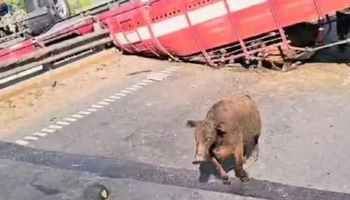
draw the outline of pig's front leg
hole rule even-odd
[[[235,171],[236,177],[238,177],[242,182],[246,182],[249,181],[248,175],[246,171],[244,170],[243,165],[245,160],[244,155],[244,153],[243,144],[236,146],[233,153],[235,162]]]
[[[219,173],[222,180],[224,184],[230,184],[229,176],[227,172],[224,169],[222,165],[219,161],[215,156],[211,156],[211,159],[216,169]]]

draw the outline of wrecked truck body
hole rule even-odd
[[[348,42],[346,38],[332,43],[324,43],[326,25],[331,24],[336,12],[350,7],[350,0],[248,0],[244,1],[238,0],[133,0],[125,3],[114,9],[99,15],[99,18],[109,30],[115,45],[121,50],[126,53],[194,62],[205,63],[214,67],[240,62],[248,65],[261,64],[268,65],[275,69],[288,70],[295,61],[310,57],[315,51],[333,46],[343,44]]]

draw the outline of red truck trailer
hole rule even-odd
[[[330,22],[331,17],[335,16],[335,12],[350,7],[350,0],[222,0],[135,0],[99,15],[99,19],[109,30],[115,45],[125,53],[137,54],[179,60],[206,63],[213,67],[240,62],[248,64],[266,64],[274,68],[286,70],[290,68],[293,61],[308,57],[318,50],[332,46],[347,43],[347,39],[331,43],[324,44],[322,40],[324,33],[324,25]]]
[[[106,29],[102,27],[96,15],[117,6],[122,5],[125,0],[104,0],[90,7],[88,7],[71,17],[56,23],[51,28],[40,34],[34,37],[28,34],[16,34],[1,38],[0,47],[0,88],[9,85],[16,80],[31,74],[48,70],[55,67],[54,64],[85,53],[97,49],[102,49],[112,41]],[[45,16],[39,15],[40,19]],[[37,20],[34,15],[33,21]]]

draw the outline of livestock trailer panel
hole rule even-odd
[[[279,52],[281,55],[274,57],[281,59],[300,53],[304,49],[294,47],[284,29],[296,24],[322,20],[328,14],[333,15],[335,11],[350,7],[350,0],[244,0],[174,0],[170,1],[162,0],[136,0],[99,15],[100,20],[108,27],[117,47],[129,53],[154,55],[158,57],[166,55],[174,59],[183,59],[204,62],[214,66],[221,62],[233,62],[240,57],[246,60],[263,59],[269,59]],[[319,24],[311,28],[317,28],[313,39],[317,39]]]

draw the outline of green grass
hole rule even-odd
[[[68,2],[70,6],[70,8],[73,13],[79,9],[89,6],[93,5],[95,3],[99,1],[97,0],[68,0]],[[15,11],[23,11],[24,9],[24,0],[4,0],[4,2],[8,3],[14,10]]]
[[[68,2],[70,6],[70,8],[73,13],[78,10],[85,7],[93,5],[96,2],[93,0],[69,0]]]

